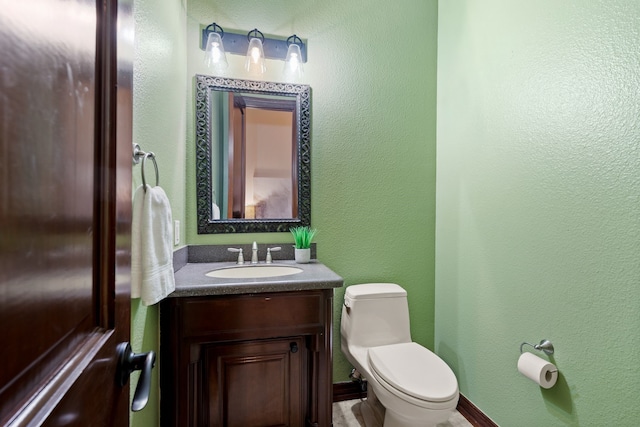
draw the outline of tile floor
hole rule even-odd
[[[361,400],[357,399],[333,403],[333,427],[364,427],[365,425],[359,409]],[[459,413],[455,411],[447,422],[441,423],[436,427],[472,427],[474,426]]]

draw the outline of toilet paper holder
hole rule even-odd
[[[523,351],[523,346],[526,345],[533,347],[536,350],[542,351],[546,354],[551,356],[554,352],[554,347],[552,343],[548,340],[544,339],[542,340],[541,340],[539,344],[531,344],[527,342],[523,342],[520,346],[520,352],[522,355]]]

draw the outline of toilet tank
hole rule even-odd
[[[369,347],[392,344],[411,342],[409,314],[406,291],[397,284],[387,283],[368,283],[370,284],[353,285],[346,288],[341,321],[341,336],[343,343],[350,346]]]

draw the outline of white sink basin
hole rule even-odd
[[[210,271],[205,275],[209,277],[234,279],[251,278],[265,278],[270,277],[294,275],[302,272],[303,270],[296,267],[277,265],[247,265],[245,266],[241,266],[225,268]]]

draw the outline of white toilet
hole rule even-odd
[[[411,341],[409,316],[406,290],[397,285],[389,283],[372,283],[346,287],[341,322],[341,349],[345,356],[368,381],[368,397],[361,409],[368,426],[378,424],[384,419],[384,427],[418,427],[433,426],[448,419],[457,406],[459,395],[457,380],[454,373],[446,363],[431,351]],[[377,399],[382,404],[384,415],[376,407]]]

